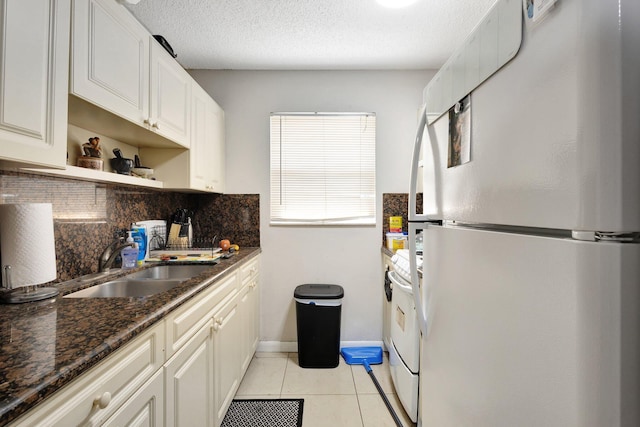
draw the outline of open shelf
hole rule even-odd
[[[165,188],[162,181],[153,180],[132,176],[89,169],[75,166],[67,165],[65,169],[44,169],[26,168],[22,170],[41,174],[51,175],[98,182],[119,183],[117,184],[132,185],[160,189]]]

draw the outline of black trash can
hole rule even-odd
[[[339,363],[340,331],[342,299],[344,294],[343,288],[339,285],[317,284],[304,284],[296,287],[294,294],[296,302],[297,333],[299,366],[303,368],[336,368]]]

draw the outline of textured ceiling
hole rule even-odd
[[[296,70],[437,69],[466,37],[496,0],[421,0],[406,9],[388,9],[378,5],[375,0],[141,0],[138,5],[126,5],[152,34],[162,34],[178,55],[177,60],[187,69]]]

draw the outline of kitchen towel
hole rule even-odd
[[[3,286],[7,285],[5,275],[5,266],[11,265],[11,283],[14,288],[45,283],[54,280],[57,276],[52,206],[48,203],[36,203],[32,204],[0,204],[0,253],[3,282]]]

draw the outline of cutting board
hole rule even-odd
[[[213,262],[217,260],[221,257],[220,249],[216,248],[212,253],[212,249],[204,250],[193,249],[189,250],[155,250],[151,252],[147,261],[152,262]]]

